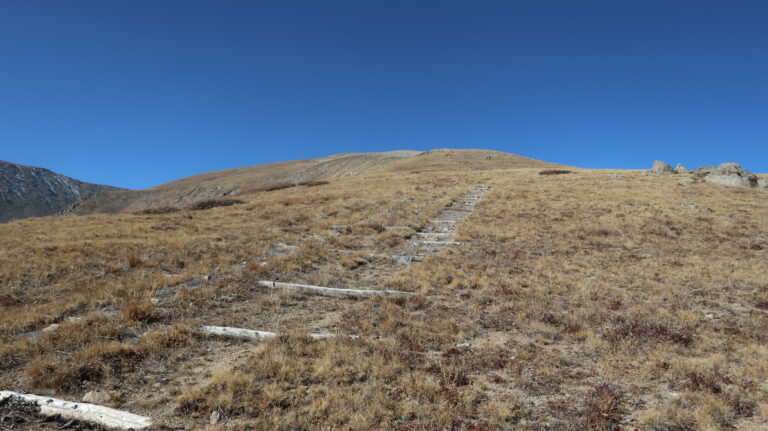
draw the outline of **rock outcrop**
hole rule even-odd
[[[660,161],[654,161],[652,170],[646,171],[647,174],[669,175],[670,174],[690,174],[697,178],[684,178],[678,181],[682,184],[693,183],[700,181],[716,184],[730,186],[753,187],[763,187],[768,188],[768,179],[758,179],[756,175],[741,167],[738,163],[734,162],[723,163],[716,168],[712,166],[706,166],[700,167],[691,171],[678,163],[677,167],[673,168],[669,165]]]
[[[742,167],[738,163],[732,162],[727,163],[723,163],[710,174],[704,177],[705,182],[729,186],[737,186],[752,187],[758,185],[758,181],[756,176]]]
[[[650,172],[654,174],[676,174],[675,170],[668,164],[664,162],[658,160],[653,162],[653,167]]]
[[[113,187],[82,182],[53,172],[47,169],[26,166],[0,161],[0,222],[29,217],[53,215],[58,213],[72,204],[81,200],[96,196],[105,191],[121,190]]]
[[[705,176],[710,174],[714,172],[716,167],[712,166],[704,166],[695,169],[689,173],[698,176]]]

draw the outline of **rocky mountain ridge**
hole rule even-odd
[[[37,217],[57,214],[74,203],[86,199],[94,197],[105,191],[116,191],[121,189],[115,187],[84,182],[56,173],[44,168],[26,166],[8,162],[0,161],[0,222],[29,217]]]

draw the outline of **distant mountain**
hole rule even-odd
[[[81,200],[94,197],[105,191],[117,191],[119,188],[82,182],[53,172],[47,169],[20,165],[0,160],[0,223],[20,218],[44,216],[57,214],[72,204]]]
[[[168,207],[182,208],[194,201],[223,196],[229,196],[251,190],[266,189],[276,186],[315,181],[330,181],[351,176],[391,172],[399,172],[407,175],[423,172],[443,172],[450,173],[481,170],[529,168],[554,168],[563,166],[502,152],[483,150],[450,150],[445,149],[422,152],[405,150],[384,152],[338,154],[321,158],[289,161],[258,165],[200,174],[184,178],[144,190],[122,190],[103,193],[94,198],[80,201],[68,208],[65,212],[77,214],[135,212]]]

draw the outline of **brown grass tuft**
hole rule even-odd
[[[587,396],[584,402],[584,413],[586,429],[596,431],[617,431],[622,429],[621,422],[626,412],[624,394],[617,389],[606,384],[601,384],[593,388]]]
[[[154,304],[148,301],[142,302],[132,302],[124,306],[121,310],[121,317],[126,320],[131,321],[145,323],[150,323],[159,319],[160,314],[158,309]]]

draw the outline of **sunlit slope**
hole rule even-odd
[[[0,225],[0,387],[78,401],[91,389],[115,395],[108,405],[153,418],[158,424],[179,429],[206,429],[214,411],[225,418],[224,429],[350,429],[629,430],[768,429],[766,346],[768,342],[768,231],[766,189],[680,183],[681,175],[655,176],[636,171],[577,170],[567,175],[539,175],[541,168],[457,169],[457,162],[438,152],[393,163],[363,175],[340,178],[325,184],[243,194],[241,205],[155,215],[109,214],[20,220]],[[388,289],[416,294],[409,298],[331,299],[262,286],[263,280],[351,289]],[[278,333],[280,337],[254,344],[201,334],[198,325],[225,326]],[[427,239],[439,241],[441,229],[455,233],[444,246],[412,246]],[[491,187],[471,209],[464,204],[481,183]],[[28,423],[15,430],[53,430],[62,424]],[[332,333],[340,337],[321,341],[304,337],[309,333]],[[408,169],[418,157],[425,158],[420,168],[440,166],[440,170]],[[445,212],[463,205],[459,223]]]
[[[458,150],[441,149],[424,152],[415,157],[401,160],[386,165],[378,170],[382,172],[408,172],[412,173],[431,172],[447,172],[478,171],[500,169],[535,168],[556,168],[564,166],[507,153],[496,151],[474,149]]]
[[[322,158],[280,162],[206,173],[181,179],[145,190],[107,193],[97,198],[79,203],[71,212],[76,214],[134,212],[149,208],[182,207],[194,201],[215,197],[236,195],[249,190],[283,184],[293,184],[311,181],[326,181],[374,172],[463,172],[492,169],[553,167],[557,165],[502,152],[483,150],[435,150],[427,152],[407,151],[395,151],[379,153],[356,153],[340,154]]]

